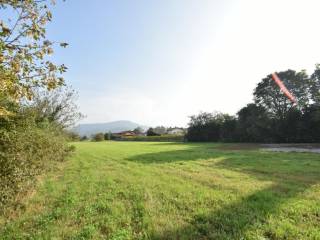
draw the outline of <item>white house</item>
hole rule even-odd
[[[174,128],[169,130],[168,129],[167,134],[176,135],[183,135],[185,133],[184,129],[178,128]]]

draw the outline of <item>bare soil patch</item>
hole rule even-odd
[[[261,150],[277,152],[305,152],[320,153],[320,144],[318,143],[309,143],[311,144],[305,143],[281,144],[264,144],[245,143],[241,143],[237,144],[224,144],[216,148],[220,150],[237,151],[246,150],[244,151],[253,150]]]
[[[320,144],[308,144],[304,143],[302,144],[262,144],[261,147],[262,150],[277,152],[303,152],[320,153]]]

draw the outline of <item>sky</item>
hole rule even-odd
[[[258,82],[271,72],[291,69],[300,70],[305,69],[311,74],[316,63],[320,63],[320,34],[319,30],[320,16],[320,1],[316,0],[149,0],[69,0],[65,2],[59,1],[53,9],[53,20],[48,27],[49,39],[70,43],[68,49],[57,49],[53,58],[58,63],[64,63],[69,67],[65,76],[66,82],[78,92],[79,97],[77,102],[82,113],[86,115],[81,123],[95,123],[122,120],[130,120],[147,126],[187,126],[189,116],[204,111],[210,112],[217,111],[234,114],[241,108],[252,101],[253,90]]]

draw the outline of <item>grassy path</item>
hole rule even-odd
[[[0,217],[0,239],[216,239],[320,239],[320,155],[309,153],[282,153],[260,152],[252,150],[237,151],[221,150],[217,144],[144,143],[140,142],[107,142],[95,143],[76,143],[77,152],[65,165],[62,171],[54,171],[44,178],[34,195],[29,199],[24,208],[9,216]]]

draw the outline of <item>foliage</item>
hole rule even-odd
[[[227,114],[217,113],[211,113],[201,112],[200,114],[191,116],[189,124],[188,132],[186,136],[189,141],[199,142],[200,141],[230,141],[234,140],[235,131],[236,127],[236,120],[234,117]]]
[[[223,114],[222,117],[222,121],[220,129],[220,136],[219,138],[224,142],[233,142],[237,138],[236,133],[237,121],[236,117],[227,114]]]
[[[40,186],[26,204],[25,208],[15,212],[13,217],[3,216],[0,220],[0,238],[7,239],[184,239],[245,239],[249,240],[264,239],[282,240],[289,239],[320,239],[319,217],[320,207],[320,166],[319,155],[308,153],[284,153],[262,152],[253,149],[233,151],[223,150],[234,144],[190,143],[107,142],[75,142],[77,151],[70,160],[64,164],[63,170],[55,171],[44,177]]]
[[[0,20],[0,77],[1,81],[0,88],[0,93],[5,94],[9,97],[15,100],[19,100],[24,97],[31,99],[33,96],[33,88],[44,88],[49,90],[54,89],[64,84],[64,80],[61,75],[67,70],[65,65],[57,65],[50,61],[47,57],[53,53],[53,46],[55,43],[47,39],[46,34],[46,24],[52,20],[52,14],[49,8],[53,1],[45,0],[42,1],[32,0],[23,1],[19,0],[0,0],[0,15],[2,16]],[[0,111],[0,115],[8,115],[7,111],[2,105]],[[67,47],[67,43],[60,43],[60,46]]]
[[[271,120],[268,113],[264,107],[253,104],[249,104],[238,112],[237,133],[238,140],[242,142],[272,142],[272,131]]]
[[[313,104],[306,108],[302,116],[303,128],[302,133],[303,131],[303,141],[306,142],[315,142],[319,143],[320,141],[320,105],[316,104]]]
[[[266,76],[257,86],[254,91],[254,99],[256,104],[263,107],[271,114],[273,118],[280,119],[284,119],[286,114],[293,108],[293,104],[280,90],[270,75]],[[277,73],[280,78],[285,85],[288,89],[295,97],[297,99],[298,105],[297,107],[301,109],[308,105],[311,101],[310,96],[310,79],[305,71],[297,72],[293,70],[288,70],[281,72]]]
[[[87,141],[88,139],[89,138],[85,135],[81,137],[80,140],[83,141]]]
[[[111,140],[112,138],[112,134],[110,131],[104,134],[104,140]]]
[[[182,142],[185,140],[183,135],[163,134],[165,135],[151,136],[135,136],[121,137],[121,139],[117,139],[117,140],[126,141],[142,141],[159,142]]]
[[[0,146],[1,150],[0,159],[0,212],[3,212],[3,207],[13,201],[17,194],[28,189],[27,185],[33,182],[36,175],[40,174],[54,162],[61,161],[67,156],[69,151],[64,134],[61,130],[50,124],[45,122],[40,125],[38,125],[32,115],[25,114],[25,112],[17,112],[14,117],[11,117],[9,121],[1,117],[0,122]]]
[[[320,65],[317,65],[313,74],[309,77],[305,71],[298,72],[291,70],[278,73],[280,78],[297,99],[298,105],[294,106],[280,90],[269,75],[260,82],[255,89],[254,94],[255,103],[249,104],[241,109],[236,116],[231,116],[223,114],[200,113],[199,115],[191,116],[189,124],[188,132],[186,136],[189,141],[206,141],[243,142],[280,142],[284,143],[315,142],[320,142],[320,119],[319,115],[320,107]]]
[[[103,133],[96,133],[98,134],[94,134],[92,137],[92,140],[95,141],[101,141],[105,140],[105,137]]]
[[[67,130],[63,131],[65,132],[66,136],[69,141],[80,141],[82,139],[80,135],[77,133],[73,131]]]
[[[158,126],[154,128],[153,127],[153,132],[159,135],[162,135],[167,133],[167,128],[163,126]]]
[[[34,97],[32,101],[28,103],[29,108],[33,110],[37,117],[38,122],[48,121],[52,123],[58,124],[61,128],[66,129],[76,125],[74,124],[84,116],[79,112],[78,107],[75,103],[77,96],[76,92],[69,88],[64,88],[60,87],[60,88],[54,90],[48,91],[39,91],[35,92]]]
[[[135,134],[141,134],[145,131],[140,127],[135,128],[133,131]]]
[[[74,139],[79,137],[65,130],[75,122],[80,116],[74,103],[74,92],[61,88],[64,84],[64,80],[61,75],[66,71],[66,66],[56,64],[49,60],[48,56],[52,54],[55,43],[46,38],[46,24],[53,18],[49,7],[55,2],[48,0],[0,0],[0,135],[0,207],[2,212],[4,206],[14,200],[17,194],[27,190],[27,185],[33,182],[36,176],[50,167],[51,163],[63,160],[71,150],[66,141],[70,137]],[[60,47],[66,47],[67,43],[60,43]],[[59,89],[49,93],[50,90]]]
[[[320,64],[317,64],[316,67],[315,71],[313,73],[310,78],[310,91],[311,95],[310,96],[314,104],[319,105],[320,105]]]
[[[146,134],[148,135],[146,136],[160,136],[160,134],[156,133],[153,128],[150,128],[148,129]]]

